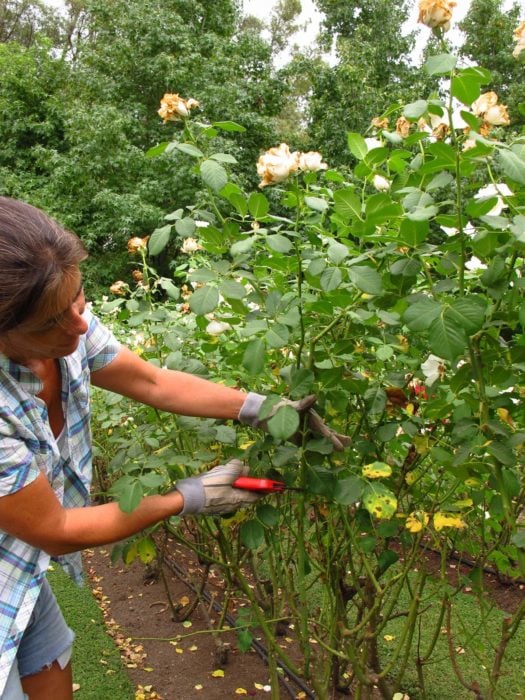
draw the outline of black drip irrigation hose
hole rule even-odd
[[[201,595],[212,607],[215,612],[222,614],[223,611],[221,606],[205,589],[200,593],[194,585],[187,580],[186,573],[171,557],[165,554],[163,558],[163,562],[170,570],[174,574],[191,590],[197,595]],[[314,692],[306,686],[303,680],[290,670],[281,661],[276,660],[277,666],[281,669],[287,678],[280,676],[279,679],[291,698],[296,698],[297,694],[286,678],[289,679],[305,693],[306,697],[315,700],[316,696]],[[253,639],[251,646],[265,664],[267,664],[269,655],[267,650],[260,641]],[[225,613],[224,618],[232,628],[236,626],[234,618],[230,614]]]

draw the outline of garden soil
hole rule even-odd
[[[135,700],[224,700],[241,697],[270,698],[270,691],[267,667],[254,650],[243,653],[238,650],[234,631],[213,635],[209,625],[217,618],[217,613],[208,605],[198,604],[187,623],[173,620],[164,583],[161,577],[148,576],[144,565],[138,561],[128,567],[120,562],[112,566],[110,547],[88,550],[85,555],[85,564],[92,590],[103,612],[107,629],[117,645],[136,689]],[[501,609],[512,612],[522,600],[525,586],[499,580],[496,576],[488,575],[486,579],[487,593]],[[188,605],[196,596],[178,576],[165,569],[166,583],[174,605]],[[189,581],[198,584],[200,569],[192,554],[171,542],[171,556],[185,572]],[[453,586],[470,571],[468,567],[453,559],[448,562],[447,576]],[[221,598],[222,582],[211,570],[206,589],[218,602]],[[439,556],[427,551],[418,564],[438,573],[440,564]],[[296,656],[292,640],[285,631],[279,641],[292,657]],[[283,687],[281,697],[307,698],[301,688],[292,685],[293,695]],[[231,612],[235,618],[236,606],[243,602],[234,600]]]

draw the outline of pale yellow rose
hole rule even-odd
[[[149,237],[142,238],[138,237],[134,237],[129,239],[127,243],[127,248],[130,253],[136,253],[141,249],[145,249],[147,246],[147,242]]]
[[[183,240],[183,244],[181,248],[181,252],[186,254],[190,254],[202,249],[202,245],[194,238],[189,237]]]
[[[389,180],[383,176],[376,173],[373,178],[373,185],[377,191],[381,192],[385,192],[389,190],[391,186],[391,184]]]
[[[483,117],[486,111],[491,107],[497,105],[498,97],[496,93],[492,91],[484,93],[472,104],[471,108],[473,113],[477,116]]]
[[[517,28],[514,32],[514,37],[517,43],[513,51],[513,56],[517,59],[521,52],[525,50],[525,21],[523,21]]]
[[[452,15],[452,9],[456,6],[456,2],[449,0],[420,0],[419,5],[419,12],[418,21],[433,29],[443,29],[444,32],[450,30]]]
[[[403,138],[406,138],[409,134],[410,126],[410,122],[402,115],[396,122],[396,133]]]
[[[200,105],[199,102],[192,98],[186,100],[182,98],[177,94],[166,93],[161,100],[161,105],[158,111],[159,116],[166,122],[169,121],[175,121],[189,116],[190,110]]]
[[[283,143],[280,146],[271,148],[260,156],[257,165],[257,173],[262,179],[258,187],[262,188],[271,184],[279,183],[285,180],[294,172],[298,171],[300,154],[296,152],[291,153],[287,144]]]
[[[327,164],[322,162],[322,155],[318,152],[311,151],[306,153],[299,153],[299,169],[303,171],[317,171],[327,169]]]
[[[388,129],[389,123],[389,119],[386,117],[374,117],[371,123],[375,128],[383,130],[384,129]]]
[[[497,104],[489,108],[484,114],[484,120],[489,124],[495,126],[505,126],[510,124],[510,118],[508,114],[507,107],[501,104]]]

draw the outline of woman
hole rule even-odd
[[[87,257],[81,241],[35,207],[0,196],[0,694],[4,700],[45,699],[61,700],[72,697],[71,648],[74,635],[65,622],[45,578],[50,558],[56,556],[77,580],[81,576],[80,551],[85,548],[122,540],[163,519],[176,514],[221,513],[255,502],[257,494],[230,487],[237,477],[248,469],[237,459],[196,477],[180,480],[169,494],[146,496],[132,513],[124,514],[116,503],[88,506],[91,471],[91,445],[89,399],[89,383],[166,411],[185,415],[239,420],[254,427],[265,427],[257,417],[264,395],[248,394],[181,372],[161,369],[145,361],[119,343],[86,307],[79,264]],[[311,429],[331,439],[336,449],[341,449],[345,439],[332,432],[311,409],[314,396],[298,402],[285,402],[306,415]]]

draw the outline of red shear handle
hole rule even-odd
[[[271,479],[250,477],[240,477],[231,485],[235,488],[254,491],[264,493],[280,492],[285,489],[285,485],[283,482],[275,481]]]

